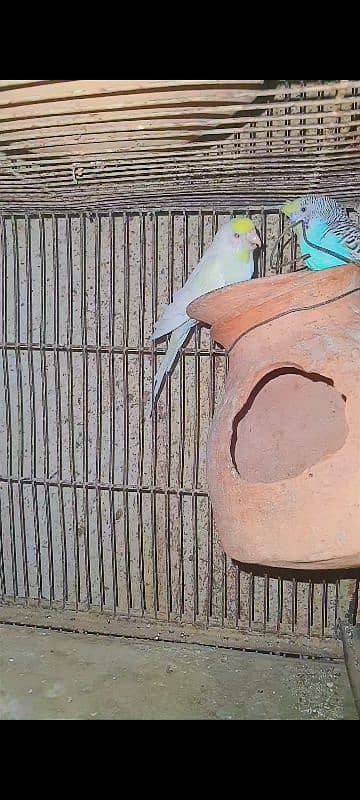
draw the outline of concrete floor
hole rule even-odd
[[[207,720],[322,720],[357,719],[344,665],[257,655],[200,647],[54,632],[0,625],[0,720]]]

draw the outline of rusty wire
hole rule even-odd
[[[184,349],[176,375],[168,379],[162,400],[149,429],[144,422],[145,397],[159,357],[166,351],[150,342],[150,333],[159,312],[159,298],[170,300],[176,283],[183,282],[219,226],[220,214],[182,209],[180,213],[128,213],[52,215],[2,215],[0,219],[0,283],[1,287],[0,394],[1,459],[0,476],[0,595],[4,601],[26,601],[139,618],[152,624],[159,620],[184,622],[224,629],[282,632],[330,636],[336,615],[338,587],[331,581],[317,586],[313,581],[248,571],[231,563],[221,552],[202,470],[208,425],[221,394],[226,353],[198,332],[196,340]],[[264,277],[274,266],[273,255],[277,247],[284,255],[290,245],[281,238],[270,253],[268,227],[282,224],[277,212],[254,213],[249,209],[265,240],[257,272]],[[93,298],[94,312],[89,312],[89,297]]]

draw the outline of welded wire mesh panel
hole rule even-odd
[[[359,144],[359,80],[180,80],[172,81],[70,80],[0,81],[0,208],[5,209],[83,209],[143,205],[150,209],[160,202],[164,208],[181,204],[194,207],[221,202],[271,206],[302,192],[327,193],[349,203],[358,198],[360,169]]]
[[[149,621],[190,622],[203,627],[316,636],[332,636],[340,587],[338,581],[318,583],[251,573],[230,562],[222,552],[214,526],[206,482],[206,442],[213,411],[222,396],[227,365],[225,352],[210,342],[208,330],[200,329],[187,345],[160,398],[156,415],[150,423],[145,413],[158,360],[165,351],[164,344],[155,348],[150,336],[161,309],[183,283],[218,228],[236,209],[223,213],[212,211],[129,212],[92,215],[4,215],[0,220],[0,297],[2,326],[0,352],[0,594],[4,602],[23,601],[68,609],[96,611]],[[266,245],[257,266],[258,275],[269,275],[271,256],[284,223],[276,212],[252,214]],[[293,239],[280,247],[279,262],[292,262],[297,247]]]

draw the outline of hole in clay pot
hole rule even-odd
[[[317,374],[310,374],[293,368],[283,368],[267,374],[254,389],[245,405],[234,420],[231,453],[234,465],[242,480],[251,483],[273,483],[297,476],[310,469],[309,479],[311,479],[311,468],[326,457],[334,454],[342,448],[349,433],[345,412],[346,396],[336,391],[333,380]]]

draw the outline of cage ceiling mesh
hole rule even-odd
[[[134,81],[111,80],[0,81],[0,207],[4,209],[85,209],[116,206],[120,208],[190,207],[239,204],[267,207],[303,191],[326,192],[346,202],[353,202],[358,193],[360,166],[359,131],[359,80],[319,81],[216,80]]]

